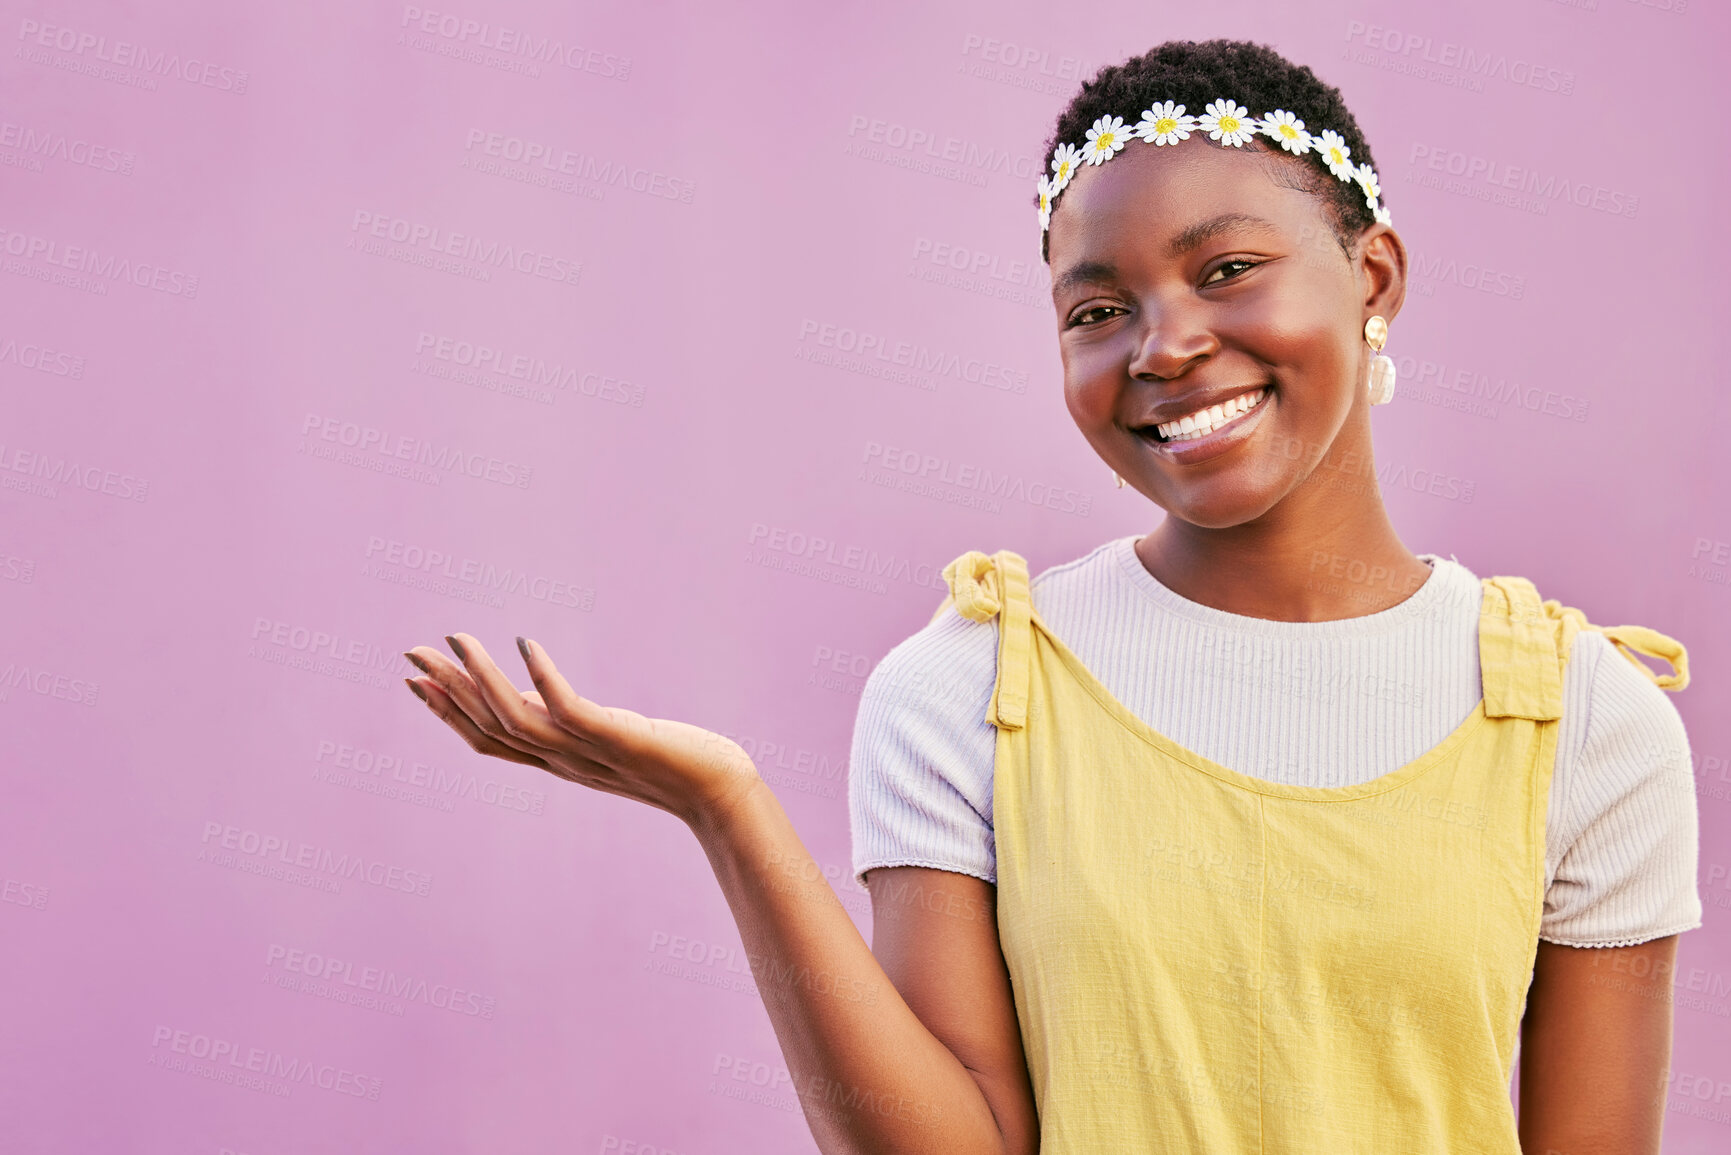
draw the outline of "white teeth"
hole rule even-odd
[[[1169,441],[1190,440],[1204,436],[1259,404],[1264,396],[1264,389],[1258,389],[1250,393],[1238,395],[1228,401],[1185,416],[1177,421],[1160,424],[1156,427],[1160,435]]]

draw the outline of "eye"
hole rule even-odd
[[[1105,314],[1125,311],[1116,306],[1102,304],[1089,306],[1079,310],[1070,316],[1067,323],[1067,327],[1082,325],[1094,324],[1105,318]]]
[[[1234,279],[1258,263],[1242,259],[1230,259],[1223,262],[1212,271],[1203,281],[1204,285],[1223,280]],[[1228,274],[1227,270],[1235,270]]]

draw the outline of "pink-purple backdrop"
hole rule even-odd
[[[728,911],[695,840],[668,814],[472,754],[402,688],[402,649],[466,629],[507,657],[517,632],[540,639],[590,697],[722,730],[747,745],[868,937],[869,898],[850,881],[845,758],[863,677],[942,597],[940,566],[966,548],[1020,550],[1037,570],[1156,523],[1159,511],[1112,479],[1067,418],[1031,195],[1050,121],[1084,74],[1171,37],[1265,40],[1342,88],[1375,149],[1390,208],[1416,259],[1409,299],[1391,334],[1402,392],[1373,418],[1386,497],[1405,540],[1488,573],[1519,573],[1602,624],[1645,623],[1687,643],[1696,679],[1676,700],[1695,747],[1707,926],[1682,937],[1666,1152],[1731,1149],[1731,725],[1722,712],[1731,617],[1727,458],[1723,10],[1696,0],[1501,0],[1495,3],[947,4],[344,3],[143,5],[35,1],[0,16],[0,983],[0,1147],[9,1152],[804,1152],[814,1150]],[[996,495],[951,482],[982,468],[1011,479]]]

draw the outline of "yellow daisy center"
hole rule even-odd
[[[1156,120],[1154,126],[1156,134],[1161,135],[1171,134],[1177,128],[1177,121],[1171,117],[1163,117]]]
[[[1100,134],[1096,139],[1096,147],[1103,150],[1111,147],[1114,139],[1114,133],[1108,131]]]
[[[1061,179],[1068,178],[1070,163],[1067,159],[1060,163],[1058,173]]]
[[[1297,139],[1297,130],[1290,124],[1282,123],[1278,125],[1278,130],[1282,136],[1288,139]]]
[[[1331,148],[1329,151],[1329,156],[1332,163],[1336,164],[1340,164],[1345,161],[1338,148]]]
[[[1218,124],[1223,133],[1230,134],[1236,133],[1240,130],[1241,122],[1235,117],[1227,115],[1219,117]]]

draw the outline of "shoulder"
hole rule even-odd
[[[920,718],[968,727],[981,723],[996,679],[998,626],[996,617],[981,622],[960,615],[952,601],[922,627],[892,647],[871,671],[862,690],[861,717],[868,720],[892,711],[901,719]],[[1079,558],[1046,568],[1030,579],[1030,597],[1041,615],[1085,600],[1117,563],[1113,550],[1125,539],[1100,545]]]
[[[895,798],[905,807],[929,813],[933,796],[965,795],[977,805],[989,796],[994,741],[986,714],[996,678],[996,619],[980,622],[962,616],[948,603],[922,628],[894,645],[872,669],[863,686],[855,720],[849,762],[849,791],[855,808],[874,809]]]
[[[849,756],[848,791],[855,882],[863,885],[866,872],[879,866],[916,865],[957,871],[992,881],[995,877],[995,856],[991,825],[995,730],[986,717],[996,672],[996,621],[971,621],[948,604],[924,626],[892,647],[869,673],[861,694]]]
[[[1581,628],[1575,630],[1564,663],[1563,684],[1565,703],[1558,750],[1560,766],[1625,779],[1654,775],[1663,764],[1689,763],[1688,741],[1681,715],[1672,701],[1672,694],[1655,683],[1652,671],[1664,673],[1665,659],[1649,659],[1645,662],[1629,655],[1577,609],[1562,604],[1560,614],[1579,617]],[[1548,608],[1560,605],[1540,590]]]
[[[1595,630],[1582,630],[1573,638],[1566,677],[1575,681],[1578,689],[1572,701],[1584,709],[1581,730],[1583,760],[1642,752],[1644,761],[1688,760],[1688,742],[1683,720],[1669,693],[1652,680],[1604,634]]]
[[[1661,658],[1642,663],[1626,654],[1603,631],[1602,624],[1590,622],[1581,610],[1556,600],[1551,594],[1522,576],[1513,579],[1531,585],[1554,615],[1576,617],[1581,627],[1574,632],[1564,666],[1565,685],[1572,682],[1575,688],[1568,696],[1571,704],[1589,707],[1604,703],[1621,714],[1642,715],[1681,728],[1681,720],[1668,692],[1657,685],[1642,666],[1664,674],[1666,662]],[[1508,580],[1513,575],[1503,575],[1499,578],[1481,578],[1457,561],[1438,561],[1438,569],[1450,571],[1451,580],[1463,594],[1470,590],[1480,593],[1488,581]]]
[[[1651,655],[1665,653],[1674,640],[1656,631],[1626,625],[1611,627],[1590,621],[1582,610],[1558,601],[1548,591],[1539,591],[1547,610],[1556,618],[1573,619],[1577,624],[1566,658],[1564,677],[1567,706],[1577,710],[1576,722],[1588,743],[1618,731],[1645,732],[1645,736],[1673,747],[1678,741],[1686,745],[1681,717],[1672,699],[1673,692],[1659,686],[1654,679],[1671,671],[1668,659]],[[1620,631],[1621,644],[1604,630]],[[1637,656],[1626,647],[1637,647],[1646,652]]]
[[[1567,834],[1576,835],[1599,820],[1612,808],[1641,801],[1644,808],[1663,807],[1668,821],[1653,826],[1678,824],[1670,819],[1693,821],[1693,769],[1689,740],[1683,719],[1668,692],[1660,688],[1601,632],[1584,629],[1575,635],[1564,676],[1564,717],[1558,742],[1558,763],[1567,797]]]
[[[946,605],[930,622],[892,647],[869,673],[862,692],[862,712],[868,703],[923,706],[939,710],[963,701],[987,700],[995,675],[997,626],[995,620],[980,622],[961,616],[953,604]]]

